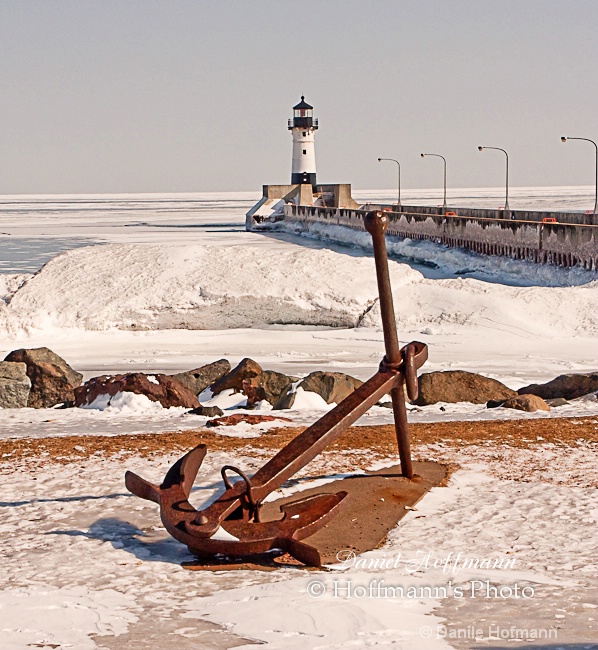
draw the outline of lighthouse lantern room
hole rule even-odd
[[[305,102],[303,95],[299,104],[293,107],[293,118],[288,120],[288,129],[292,131],[293,143],[291,184],[310,184],[315,192],[316,184],[316,174],[315,151],[314,134],[318,127],[318,120],[313,118],[313,107]]]

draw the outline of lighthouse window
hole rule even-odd
[[[306,137],[307,133],[306,132],[302,132],[302,136],[305,137]]]
[[[306,155],[307,154],[307,150],[303,149],[303,155]]]

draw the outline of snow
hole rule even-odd
[[[199,395],[199,400],[202,405],[210,407],[218,407],[224,410],[227,409],[237,409],[246,406],[247,402],[246,396],[241,393],[235,392],[234,389],[228,389],[221,392],[215,396],[212,395],[212,392],[209,388]]]
[[[332,409],[336,405],[335,403],[327,404],[325,400],[319,395],[310,391],[307,391],[300,387],[296,387],[294,391],[296,396],[292,408],[293,411],[309,410],[318,411],[326,411]]]
[[[499,256],[491,257],[456,248],[445,247],[429,240],[395,239],[388,238],[387,243],[388,253],[396,259],[415,266],[428,277],[438,279],[453,275],[509,285],[522,286],[570,286],[588,283],[596,279],[595,272],[585,270],[579,267],[563,268]],[[307,228],[302,224],[290,222],[279,226],[290,233],[325,242],[334,242],[357,247],[367,251],[372,249],[371,238],[368,233],[322,223],[308,223]]]
[[[391,643],[400,648],[449,648],[442,632],[448,622],[473,621],[486,631],[493,624],[558,628],[559,640],[584,639],[593,624],[592,594],[597,590],[594,535],[598,513],[595,490],[584,486],[598,479],[595,463],[587,466],[582,484],[570,486],[580,456],[591,457],[591,449],[582,445],[577,454],[560,449],[559,472],[565,484],[551,484],[529,471],[528,482],[496,477],[492,447],[453,448],[447,444],[441,456],[462,465],[447,488],[436,488],[405,517],[383,547],[360,556],[361,565],[349,556],[333,572],[281,569],[274,573],[245,571],[202,573],[184,571],[178,564],[193,557],[162,530],[156,505],[127,495],[122,482],[124,469],[132,469],[150,480],[159,480],[175,457],[142,459],[94,458],[80,462],[68,474],[49,465],[1,469],[12,477],[5,485],[2,529],[20,531],[7,536],[1,552],[5,562],[0,626],[14,648],[26,648],[28,643],[72,643],[77,647],[95,647],[84,636],[117,634],[115,647],[124,647],[127,640],[145,636],[148,613],[166,629],[183,629],[196,644],[206,632],[205,621],[222,625],[238,638],[236,645],[247,647],[242,638],[262,641],[266,648],[376,647]],[[494,598],[470,597],[473,580],[503,587],[533,589],[532,599]],[[200,469],[202,485],[220,486],[219,467],[230,460],[229,454],[211,454]],[[348,580],[353,587],[401,586],[404,596],[393,598],[375,590],[371,597],[352,596],[346,592]],[[325,454],[310,470],[308,476],[326,475],[325,465],[344,463],[338,452]],[[464,560],[512,558],[514,562],[504,568],[472,568]],[[513,450],[529,468],[546,455],[544,449]],[[244,456],[235,459],[241,467],[254,471],[261,461]],[[422,588],[449,588],[448,597],[429,597]],[[210,499],[211,489],[194,492],[194,501]],[[231,647],[216,634],[209,639],[217,647]],[[98,647],[103,647],[109,636],[93,637]],[[322,481],[302,481],[302,489]],[[364,468],[385,464],[363,461]],[[467,594],[460,598],[455,595],[457,586]],[[408,587],[416,587],[416,597],[409,596]],[[45,615],[51,598],[52,616]],[[421,637],[433,629],[430,639]]]
[[[118,392],[113,396],[106,394],[99,395],[94,401],[87,405],[83,405],[81,408],[118,413],[128,416],[151,414],[160,412],[164,409],[159,402],[151,400],[145,395],[136,394],[131,392]],[[180,412],[181,408],[176,410]]]
[[[25,647],[54,647],[69,646],[84,650],[97,648],[90,635],[119,635],[125,633],[129,624],[138,620],[135,615],[126,610],[135,603],[118,591],[112,589],[90,590],[83,586],[59,588],[38,586],[27,589],[10,589],[0,593],[0,629],[2,633],[2,650],[20,650]]]
[[[294,323],[314,325],[354,326],[376,293],[372,259],[349,258],[345,264],[343,255],[329,251],[302,249],[264,251],[243,246],[119,244],[108,245],[79,248],[57,256],[13,294],[9,304],[2,309],[0,316],[11,330],[78,328],[86,330],[129,329],[226,329],[276,323]],[[419,274],[404,266],[395,273],[397,286],[404,284]],[[95,305],[95,310],[89,310],[89,304]]]
[[[539,441],[525,450],[500,444],[453,446],[449,442],[413,447],[417,458],[434,458],[460,466],[447,487],[433,489],[399,524],[382,547],[360,557],[368,566],[348,560],[333,570],[195,573],[179,566],[193,557],[164,531],[156,505],[128,495],[122,481],[127,468],[158,483],[177,456],[95,456],[65,465],[3,458],[0,470],[3,479],[0,614],[1,648],[24,650],[31,647],[120,648],[147,640],[159,648],[175,642],[181,649],[251,647],[257,641],[268,649],[378,647],[415,648],[484,647],[494,629],[507,630],[513,624],[558,632],[546,645],[596,643],[595,531],[598,517],[596,447],[583,441],[566,448]],[[336,370],[365,379],[376,371],[383,351],[372,259],[363,235],[322,229],[303,238],[291,233],[245,233],[244,212],[259,198],[257,193],[201,195],[0,197],[0,246],[9,250],[0,267],[0,355],[21,347],[49,346],[87,377],[118,372],[176,373],[225,357],[234,365],[247,355],[266,367],[299,377],[315,370]],[[598,278],[596,274],[484,257],[423,242],[391,243],[391,273],[400,338],[428,343],[431,356],[423,370],[463,369],[485,374],[516,388],[566,373],[598,370]],[[208,419],[186,414],[186,409],[165,409],[143,396],[123,392],[82,409],[0,409],[1,439],[179,431],[198,428]],[[592,395],[546,413],[525,413],[470,404],[438,404],[409,411],[410,422],[598,416],[598,400]],[[252,474],[264,461],[264,454],[249,444],[280,421],[252,427],[246,424],[215,429],[216,434],[248,438],[244,453],[208,453],[192,500],[208,501],[222,486],[218,468],[232,461]],[[323,455],[302,472],[301,489],[395,461],[387,458],[336,452]],[[591,188],[513,188],[512,208],[584,210],[592,195]],[[279,413],[298,425],[309,424],[333,406],[299,388],[293,409]],[[472,581],[534,589],[532,599],[471,597]],[[379,583],[421,590],[413,597],[347,597],[347,580],[353,588]],[[450,205],[499,206],[501,189],[455,190]],[[203,404],[221,406],[227,413],[242,412],[247,398],[232,391],[200,395]],[[451,567],[460,552],[462,558],[516,559],[510,568]],[[360,424],[391,423],[392,410],[374,406]],[[448,634],[472,623],[486,638],[453,641]],[[421,191],[405,195],[404,203],[436,204],[437,199]],[[392,201],[392,190],[356,193],[361,200]],[[421,588],[448,588],[448,596],[422,595]],[[260,404],[257,412],[272,413],[268,405]]]

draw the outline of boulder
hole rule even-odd
[[[9,353],[4,361],[25,363],[27,368],[27,375],[31,382],[31,388],[28,399],[28,406],[35,408],[48,408],[62,403],[71,404],[74,400],[74,389],[81,385],[82,375],[71,368],[63,359],[46,347],[32,349],[20,349]]]
[[[298,388],[316,393],[322,397],[328,404],[340,402],[357,388],[364,382],[343,373],[316,371],[307,376],[298,384]],[[283,392],[280,397],[273,405],[273,410],[280,410],[289,409],[293,407],[296,397],[296,392],[290,392]]]
[[[553,399],[549,399],[543,400],[552,408],[554,408],[567,405],[571,403],[570,402],[563,398],[555,398]]]
[[[282,395],[286,395],[293,381],[293,378],[278,372],[266,370],[256,376],[243,380],[242,385],[242,391],[248,398],[247,407],[251,408],[261,401],[266,400],[272,405],[276,404]]]
[[[296,397],[296,392],[286,392],[288,393],[283,393],[273,406],[273,410],[285,410],[290,409],[293,407]]]
[[[443,371],[437,372],[424,373],[418,378],[419,395],[414,404],[421,406],[443,402],[449,403],[468,402],[480,404],[492,401],[504,400],[516,395],[516,391],[510,389],[499,381],[476,374],[464,371]]]
[[[6,409],[13,408],[23,408],[27,406],[31,386],[31,382],[27,374],[27,367],[25,363],[21,362],[6,362],[0,362],[0,408]]]
[[[240,393],[243,386],[243,381],[255,377],[263,372],[261,366],[256,362],[248,358],[244,358],[235,368],[210,385],[212,392],[215,395],[231,388]]]
[[[75,406],[81,407],[91,404],[101,395],[108,395],[113,396],[120,392],[129,392],[144,395],[153,401],[159,402],[164,408],[175,407],[198,408],[199,404],[197,396],[173,377],[161,374],[153,375],[147,375],[143,373],[128,373],[119,375],[92,378],[82,386],[75,390]]]
[[[357,388],[363,384],[363,382],[344,373],[316,371],[307,376],[299,385],[303,390],[317,393],[329,404],[334,402],[338,404],[340,402]]]
[[[204,391],[208,387],[230,372],[231,366],[227,359],[221,359],[196,369],[185,372],[178,373],[171,376],[197,395]]]
[[[522,388],[518,390],[518,394],[531,394],[536,395],[544,399],[563,398],[567,400],[574,399],[598,391],[598,372],[581,374],[569,374],[561,375],[550,381],[544,384],[533,384]]]
[[[541,398],[532,394],[527,394],[523,395],[517,395],[506,400],[502,405],[503,408],[508,408],[530,412],[534,412],[539,410],[546,411],[551,411],[550,406]]]
[[[186,413],[200,416],[213,417],[222,416],[225,412],[217,406],[204,406],[200,405],[200,406],[191,410]]]

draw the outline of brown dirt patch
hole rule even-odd
[[[95,454],[107,456],[118,454],[135,455],[144,457],[186,451],[200,443],[206,443],[211,451],[250,450],[276,451],[301,432],[303,428],[284,427],[266,431],[258,438],[233,438],[204,429],[190,431],[110,436],[76,436],[45,438],[13,439],[0,441],[0,456],[5,463],[18,459],[25,460],[43,457],[59,463],[66,463],[87,458]],[[412,445],[427,445],[441,442],[458,448],[476,444],[496,444],[519,448],[529,448],[541,444],[552,443],[564,446],[574,446],[580,438],[587,442],[598,442],[598,417],[553,418],[492,421],[444,422],[410,424]],[[397,450],[393,425],[351,427],[328,449],[353,450],[368,450],[381,454],[388,454]]]

